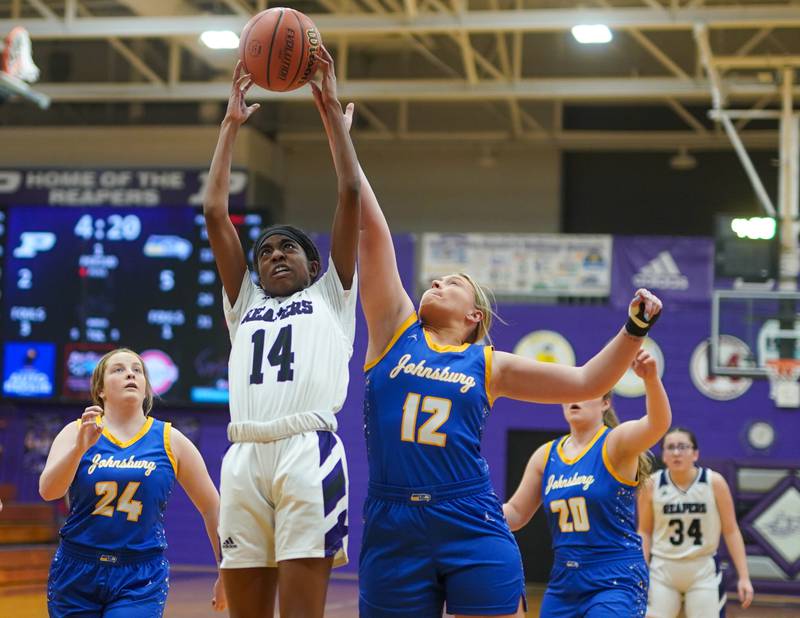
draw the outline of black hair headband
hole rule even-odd
[[[253,266],[255,271],[258,272],[258,257],[260,249],[267,238],[277,234],[290,238],[299,244],[304,250],[309,261],[316,261],[321,264],[319,252],[316,246],[309,236],[301,230],[292,226],[286,225],[275,225],[268,228],[263,231],[256,241],[253,252]]]

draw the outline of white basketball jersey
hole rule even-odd
[[[654,519],[651,554],[662,558],[673,559],[694,558],[713,555],[717,552],[721,530],[721,525],[712,485],[712,471],[707,468],[698,468],[694,482],[684,491],[677,487],[670,478],[668,470],[660,470],[652,475],[653,488],[652,493]]]
[[[223,301],[232,347],[229,363],[229,382],[231,423],[251,421],[266,423],[301,413],[319,414],[331,417],[341,409],[346,396],[349,378],[348,363],[353,351],[357,281],[354,276],[351,290],[344,290],[335,268],[330,260],[330,267],[314,284],[286,298],[270,298],[251,280],[250,273],[246,271],[239,295],[233,308],[225,294]]]

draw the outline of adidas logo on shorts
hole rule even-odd
[[[234,549],[238,548],[238,546],[233,540],[230,536],[222,543],[222,549]]]

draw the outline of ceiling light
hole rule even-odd
[[[611,41],[613,37],[611,31],[606,25],[600,24],[575,25],[571,30],[573,36],[579,43],[586,44],[590,44],[607,43]]]
[[[734,218],[731,222],[731,229],[739,238],[760,239],[768,240],[774,238],[776,233],[776,219],[769,217],[750,217],[749,219],[745,218]]]
[[[493,153],[492,149],[488,146],[483,146],[481,154],[478,159],[478,163],[479,167],[486,169],[491,169],[497,166],[497,161]]]
[[[687,171],[695,169],[697,166],[697,159],[690,153],[689,153],[687,148],[681,147],[677,153],[669,159],[669,165],[673,170],[680,171]]]
[[[237,34],[228,30],[222,31],[206,31],[201,34],[200,37],[201,42],[211,49],[236,49],[239,45],[239,38]]]

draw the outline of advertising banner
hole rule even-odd
[[[496,296],[524,298],[554,296],[608,296],[610,288],[611,235],[531,234],[422,234],[421,241],[420,266],[418,273],[418,286],[427,287],[434,278],[453,272],[465,272],[473,276],[479,283],[489,286]]]
[[[611,303],[619,307],[625,307],[637,288],[646,288],[654,292],[667,304],[683,303],[696,304],[709,303],[713,284],[713,254],[714,248],[712,239],[703,237],[672,237],[658,236],[638,237],[614,236],[611,288]]]

